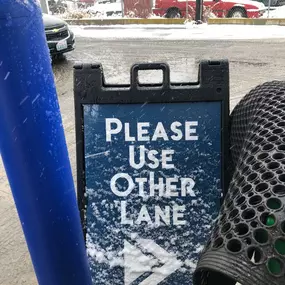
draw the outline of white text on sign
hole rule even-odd
[[[130,144],[129,149],[129,164],[132,168],[137,170],[145,168],[149,168],[148,175],[133,178],[130,174],[121,172],[116,174],[111,178],[110,185],[111,190],[116,196],[126,198],[131,194],[135,194],[140,197],[145,198],[157,196],[171,198],[184,197],[188,196],[192,197],[196,196],[193,189],[195,185],[194,179],[187,177],[180,177],[176,175],[175,177],[156,177],[159,172],[150,171],[158,168],[163,169],[176,169],[173,162],[174,150],[170,149],[154,150],[156,149],[148,149],[143,145],[136,146]],[[182,123],[177,121],[171,123],[167,128],[160,122],[157,123],[152,133],[150,130],[151,123],[147,122],[137,122],[135,127],[131,128],[131,124],[127,122],[123,123],[118,118],[105,118],[106,136],[106,141],[110,142],[114,141],[116,135],[123,134],[125,142],[132,142],[167,141],[178,141],[182,140],[187,141],[198,141],[198,136],[195,129],[198,125],[198,121],[187,121]],[[130,225],[145,223],[156,226],[165,225],[186,225],[184,218],[185,206],[174,203],[163,207],[156,205],[151,206],[142,204],[139,212],[135,214],[131,212],[132,208],[125,199],[121,202],[121,224]],[[124,180],[124,186],[120,185],[118,181]],[[152,218],[150,215],[150,211],[154,215]]]

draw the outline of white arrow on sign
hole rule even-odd
[[[167,277],[173,273],[183,265],[182,261],[177,260],[176,256],[172,253],[167,252],[152,240],[148,239],[139,239],[136,241],[138,245],[137,247],[131,244],[125,240],[124,245],[124,257],[125,273],[124,271],[125,279],[125,285],[129,285],[143,274],[147,272],[152,274],[139,283],[139,285],[157,285]],[[142,250],[146,253],[152,254],[150,256],[143,253]],[[157,266],[162,263],[162,266],[158,267]]]

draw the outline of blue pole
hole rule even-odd
[[[0,150],[28,246],[38,280],[40,285],[92,285],[87,259],[68,155],[50,60],[45,37],[41,11],[36,0],[0,0]]]

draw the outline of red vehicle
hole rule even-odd
[[[248,0],[204,0],[203,4],[204,8],[204,14],[208,12],[213,14],[217,17],[248,18],[258,18],[262,15],[265,10],[264,4],[260,2]],[[163,16],[167,18],[180,18],[186,16],[186,0],[154,0],[154,4],[153,13],[158,16]],[[191,18],[195,17],[196,0],[188,0],[188,14]]]

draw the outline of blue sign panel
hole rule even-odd
[[[94,284],[103,285],[175,285],[192,284],[192,276],[199,254],[208,237],[211,225],[219,211],[222,183],[222,101],[129,104],[83,104],[85,189],[86,205],[86,243]]]

